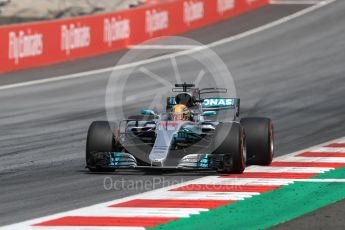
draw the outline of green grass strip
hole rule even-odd
[[[328,183],[322,182],[318,183],[312,182],[296,182],[296,183],[247,199],[211,210],[207,212],[203,212],[199,215],[194,215],[189,218],[181,218],[176,221],[171,221],[164,225],[160,225],[152,229],[171,230],[180,230],[191,229],[200,230],[205,229],[212,230],[225,229],[223,230],[236,229],[264,229],[292,219],[342,199],[345,198],[345,183]],[[313,178],[345,178],[345,168],[340,169],[333,170]]]

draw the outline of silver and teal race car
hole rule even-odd
[[[176,84],[172,91],[177,93],[176,97],[167,97],[166,111],[160,113],[147,109],[143,109],[140,115],[131,116],[117,124],[106,121],[96,121],[91,124],[88,131],[86,149],[86,167],[93,172],[112,171],[123,168],[146,168],[212,170],[222,173],[242,173],[247,165],[269,165],[272,161],[274,150],[274,139],[273,126],[270,119],[261,117],[239,118],[240,108],[240,98],[226,98],[218,97],[204,98],[203,95],[226,93],[227,89],[217,88],[208,88],[200,89],[191,84]],[[217,114],[227,110],[234,111],[232,118],[221,120]]]

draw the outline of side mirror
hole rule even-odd
[[[153,110],[147,109],[143,109],[142,111],[141,109],[141,114],[144,115],[156,115],[156,114]]]
[[[216,111],[204,111],[203,114],[203,116],[207,117],[211,116],[215,116],[217,114]]]

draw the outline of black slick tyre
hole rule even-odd
[[[252,165],[260,165],[264,166],[266,165],[270,165],[272,161],[274,153],[274,135],[273,126],[271,120],[267,118],[254,117],[252,118],[245,118],[241,119],[241,124],[245,131],[246,141],[246,146],[248,159],[248,163]]]
[[[90,171],[95,172],[103,172],[114,171],[114,169],[104,168],[100,168],[96,167],[94,160],[91,153],[94,152],[111,152],[115,151],[115,138],[113,132],[115,130],[116,124],[105,121],[93,121],[88,130],[86,145],[86,164]]]
[[[246,165],[245,158],[244,133],[242,128],[239,123],[220,123],[216,128],[214,141],[216,150],[215,149],[214,154],[223,154],[231,156],[233,162],[229,165],[225,161],[222,168],[217,171],[220,173],[230,173],[241,174],[244,170]]]

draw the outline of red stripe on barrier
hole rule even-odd
[[[324,147],[328,147],[341,148],[345,148],[345,143],[334,143],[330,144]]]
[[[232,200],[191,200],[157,199],[135,199],[137,200],[132,200],[130,201],[112,205],[109,207],[132,207],[153,208],[215,208],[223,205],[227,205],[229,203],[236,202]]]
[[[260,186],[240,185],[242,186],[236,185],[229,185],[209,184],[192,184],[188,185],[169,190],[172,191],[185,191],[206,192],[264,192],[276,189],[282,187],[280,186]]]
[[[83,216],[68,216],[40,223],[33,225],[34,226],[117,226],[140,227],[154,227],[158,224],[164,224],[171,220],[177,220],[177,218],[155,217],[105,217]]]
[[[302,153],[297,155],[297,156],[304,157],[345,157],[345,152],[306,152]]]
[[[333,168],[337,168],[344,167],[345,165],[345,163],[340,163],[322,162],[272,162],[270,166],[277,167],[318,167]]]
[[[279,173],[261,172],[246,172],[242,174],[232,175],[234,174],[224,176],[220,176],[220,178],[263,178],[282,179],[303,179],[311,177],[317,174],[313,173]]]

